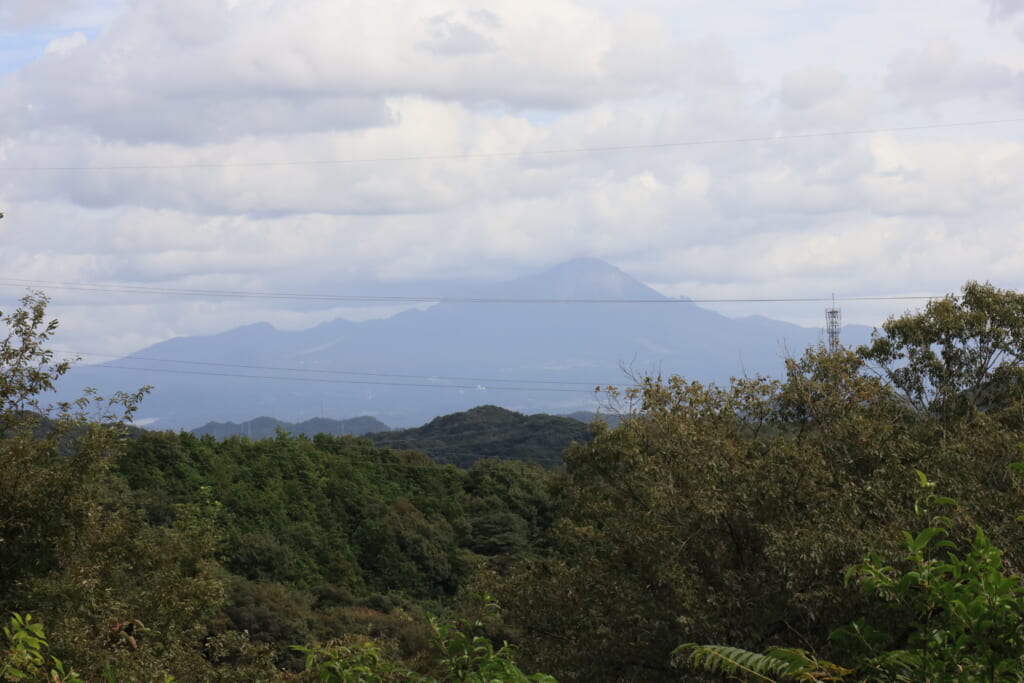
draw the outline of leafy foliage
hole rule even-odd
[[[558,683],[554,678],[545,674],[526,675],[514,661],[515,648],[507,643],[496,649],[490,639],[478,633],[483,621],[471,622],[465,619],[452,622],[444,622],[432,619],[433,643],[440,670],[435,675],[421,674],[398,666],[385,655],[381,646],[374,642],[338,643],[322,647],[298,647],[294,648],[306,655],[306,668],[316,674],[318,680],[340,683],[363,682],[413,681],[417,683],[436,683],[440,681],[466,683]],[[485,596],[483,605],[485,612],[493,616],[498,610],[497,603]]]
[[[1024,389],[1024,295],[969,281],[964,287],[960,297],[950,296],[929,302],[923,311],[889,319],[875,335],[872,343],[859,351],[865,359],[877,365],[883,375],[915,408],[946,417],[965,416],[978,410],[999,413],[1020,402]]]
[[[553,673],[566,680],[675,679],[669,656],[679,641],[721,641],[754,644],[769,642],[782,634],[822,640],[829,634],[821,616],[857,607],[857,596],[841,583],[842,570],[882,537],[882,551],[891,546],[880,532],[898,530],[900,503],[913,495],[899,475],[904,465],[882,454],[900,440],[901,404],[890,399],[878,380],[860,376],[855,358],[816,351],[794,364],[786,384],[764,379],[741,380],[726,388],[708,387],[676,378],[646,381],[632,397],[637,409],[615,430],[597,431],[593,441],[572,447],[566,454],[565,517],[556,527],[554,555],[519,565],[510,575],[483,583],[506,605],[510,632]]]
[[[8,331],[0,341],[0,367],[3,371],[0,375],[0,436],[6,436],[12,429],[23,425],[25,419],[30,418],[32,413],[41,414],[44,410],[40,402],[41,395],[54,389],[54,383],[70,368],[70,361],[53,362],[53,352],[44,347],[58,327],[58,322],[54,319],[46,320],[47,297],[38,293],[23,297],[20,301],[20,307],[1,319]]]
[[[515,661],[515,647],[505,642],[495,650],[492,640],[478,632],[485,623],[481,620],[472,621],[463,619],[453,623],[443,623],[433,620],[435,646],[440,652],[439,660],[443,666],[443,680],[467,683],[487,683],[494,681],[513,683],[557,683],[553,677],[545,674],[525,675]],[[486,617],[497,618],[499,609],[497,602],[485,595],[483,599],[483,608]]]
[[[398,667],[386,657],[376,643],[365,640],[361,642],[350,644],[337,643],[331,645],[316,647],[294,646],[295,650],[305,655],[305,666],[307,671],[313,672],[317,680],[327,683],[387,683],[391,681],[419,680],[418,675],[409,670]]]
[[[60,660],[45,653],[48,645],[42,625],[33,621],[31,615],[23,615],[13,612],[7,625],[3,627],[3,634],[7,645],[0,658],[0,681],[13,681],[39,679],[55,683],[81,683],[81,679],[72,671],[66,671],[64,665]]]
[[[873,657],[862,667],[891,675],[904,674],[923,680],[995,680],[1016,679],[1024,665],[1024,576],[1005,567],[1002,553],[978,527],[964,552],[949,538],[953,522],[946,515],[935,515],[930,525],[916,534],[904,533],[907,569],[901,572],[872,553],[846,575],[891,605],[899,614],[904,628],[887,640],[876,638],[868,641],[855,632],[864,629],[840,629],[833,638],[859,641]],[[932,504],[951,504],[952,500],[930,493],[927,500]],[[935,486],[921,477],[929,491]]]
[[[830,639],[844,644],[847,653],[853,657],[850,670],[819,660],[796,648],[771,648],[763,654],[728,646],[683,645],[675,651],[680,662],[694,669],[768,681],[980,681],[1019,680],[1024,663],[1024,576],[1007,570],[1002,561],[1002,555],[979,528],[965,553],[948,539],[952,522],[945,514],[933,517],[930,525],[916,534],[904,532],[906,570],[897,570],[872,553],[846,574],[897,611],[901,615],[891,636],[868,626],[863,618],[833,632]],[[928,489],[927,505],[953,505],[950,499],[933,494],[934,485],[919,473],[923,485]]]

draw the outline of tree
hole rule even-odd
[[[857,350],[860,356],[877,367],[880,374],[915,408],[942,418],[967,417],[982,411],[1000,415],[1019,403],[1024,395],[1024,295],[971,281],[964,286],[960,297],[951,295],[929,302],[922,311],[891,318],[874,334],[872,343]],[[1013,412],[1010,416],[1020,426],[1021,416]]]
[[[633,395],[637,407],[616,430],[598,430],[592,441],[567,450],[564,518],[556,525],[553,555],[519,564],[507,577],[493,576],[485,583],[507,609],[507,631],[531,658],[530,663],[565,680],[676,680],[670,654],[680,641],[735,642],[745,646],[784,642],[823,641],[829,632],[823,616],[850,609],[858,600],[840,579],[846,565],[856,560],[869,540],[900,518],[888,512],[907,496],[886,462],[876,456],[895,430],[878,417],[897,405],[877,380],[857,377],[857,364],[817,349],[793,366],[787,383],[761,379],[739,380],[726,387],[706,386],[678,378],[645,380]]]
[[[0,439],[19,426],[34,425],[44,411],[40,403],[40,395],[54,389],[54,384],[70,367],[70,361],[53,362],[53,353],[44,346],[58,327],[56,319],[46,320],[47,298],[38,292],[21,298],[19,307],[12,313],[5,316],[0,312],[0,321],[6,326],[7,332],[0,342]]]
[[[1016,508],[1022,488],[1020,481],[1010,475],[1010,466],[1018,456],[1020,443],[1024,440],[1024,294],[1003,290],[986,283],[967,282],[959,294],[931,301],[921,310],[890,318],[874,336],[872,343],[857,350],[870,372],[884,381],[915,412],[915,421],[906,428],[921,454],[911,466],[930,473],[953,498],[964,502],[973,525],[982,525],[1005,550],[1007,559],[1017,566],[1024,562],[1024,547],[1008,540],[1017,538],[1016,522],[1004,510]]]
[[[70,367],[67,361],[54,362],[52,353],[45,346],[57,327],[57,321],[46,319],[47,298],[39,293],[23,297],[17,310],[0,318],[7,331],[0,343],[0,550],[0,601],[26,576],[50,571],[57,562],[57,539],[70,527],[78,526],[97,477],[106,467],[102,456],[117,438],[111,431],[91,428],[66,405],[56,414],[41,404],[41,398]],[[76,438],[79,446],[63,457],[72,438]],[[135,406],[127,401],[124,414],[130,415]],[[76,407],[84,410],[90,401],[86,399]]]
[[[43,404],[45,395],[70,366],[66,361],[56,361],[46,346],[58,325],[46,315],[47,297],[30,293],[15,311],[0,318],[7,331],[0,341],[0,613],[31,613],[47,626],[47,640],[54,658],[73,663],[85,679],[98,680],[109,664],[126,680],[147,680],[169,671],[186,680],[213,680],[212,667],[202,643],[224,599],[216,560],[211,515],[198,505],[178,506],[174,520],[167,526],[149,525],[133,503],[125,482],[113,468],[123,444],[126,425],[146,390],[116,395],[108,401],[87,393],[80,401],[51,408]]]

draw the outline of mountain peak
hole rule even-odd
[[[614,266],[600,259],[592,257],[580,257],[557,264],[549,268],[546,272],[571,272],[581,274],[622,273],[622,271]]]
[[[578,258],[558,264],[540,273],[516,279],[501,286],[502,291],[508,295],[532,298],[581,299],[664,299],[665,297],[607,262],[594,258]]]

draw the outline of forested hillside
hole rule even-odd
[[[931,681],[1013,680],[1024,667],[1024,554],[1018,517],[1024,513],[1020,446],[1024,438],[1024,296],[971,283],[961,293],[889,321],[871,344],[856,350],[813,348],[788,361],[785,378],[746,378],[722,387],[655,376],[607,396],[624,418],[617,427],[598,426],[566,451],[564,467],[547,470],[534,463],[484,459],[465,470],[360,437],[279,435],[261,440],[144,431],[127,440],[123,424],[142,395],[120,395],[111,403],[93,398],[46,413],[38,401],[65,370],[45,349],[53,327],[38,296],[4,318],[9,333],[0,350],[0,610],[15,614],[0,644],[0,680],[57,680],[49,670],[72,669],[86,681],[418,680],[527,681],[525,672],[544,671],[562,681],[720,680],[723,674],[760,680]],[[529,419],[486,408],[431,423],[439,452],[452,434]]]
[[[495,406],[483,406],[436,418],[422,427],[366,434],[378,446],[422,451],[437,462],[467,468],[479,459],[494,458],[517,460],[536,463],[548,468],[561,466],[563,450],[574,442],[582,442],[590,439],[589,426],[576,418],[540,414],[528,416]]]

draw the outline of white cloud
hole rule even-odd
[[[1017,117],[1024,64],[1013,32],[989,19],[1017,13],[1006,3],[814,3],[641,3],[435,0],[341,3],[330,0],[148,0],[107,7],[86,22],[87,3],[4,3],[0,17],[46,28],[47,39],[24,48],[21,67],[0,77],[0,167],[172,166],[98,171],[12,171],[0,173],[0,264],[6,276],[55,281],[123,281],[166,286],[269,291],[342,292],[469,278],[497,280],[580,255],[605,258],[674,294],[740,296],[952,290],[970,276],[1020,287],[1021,213],[1016,195],[1024,165],[1024,140],[1017,125],[791,139],[796,134]],[[360,312],[219,301],[100,299],[93,293],[62,291],[69,329],[121,352],[158,339],[266,319],[289,327]],[[556,150],[561,153],[467,159],[249,166],[253,163],[439,157]],[[579,153],[566,150],[765,137],[777,132],[780,140]],[[908,48],[905,26],[917,26]]]
[[[233,6],[215,0],[150,0],[133,5],[86,48],[77,50],[73,63],[48,53],[13,77],[0,95],[0,108],[9,131],[70,127],[108,139],[134,142],[161,141],[194,144],[244,138],[252,135],[340,129],[389,124],[384,99],[412,95],[488,106],[569,109],[605,100],[653,93],[672,86],[678,79],[731,77],[703,55],[677,47],[654,17],[629,15],[619,22],[566,0],[530,5],[504,0],[485,12],[468,5],[457,10],[449,3],[433,0],[410,4],[396,0],[349,5],[318,0],[298,0],[286,3],[239,3]]]
[[[891,61],[885,80],[886,87],[899,101],[916,104],[930,105],[956,98],[984,97],[1008,91],[1019,83],[1019,73],[1009,65],[983,61],[963,61],[958,48],[951,40],[935,40],[917,49],[905,50]]]
[[[29,27],[49,22],[62,13],[79,4],[78,0],[6,0],[0,7],[0,26],[7,30],[11,30]]]
[[[783,79],[781,89],[781,98],[784,106],[794,109],[803,110],[819,105],[841,94],[846,84],[846,77],[835,69],[825,68],[810,68],[788,74]]]
[[[458,16],[452,11],[429,18],[429,36],[421,42],[420,46],[430,52],[441,55],[454,55],[477,54],[491,52],[497,49],[495,42],[488,34],[501,28],[501,20],[497,15],[485,10],[469,10]]]
[[[1013,17],[1024,10],[1024,0],[987,0],[993,20],[1005,20]]]
[[[64,55],[71,52],[80,47],[89,41],[83,32],[76,32],[56,38],[49,42],[44,51],[44,55]]]

